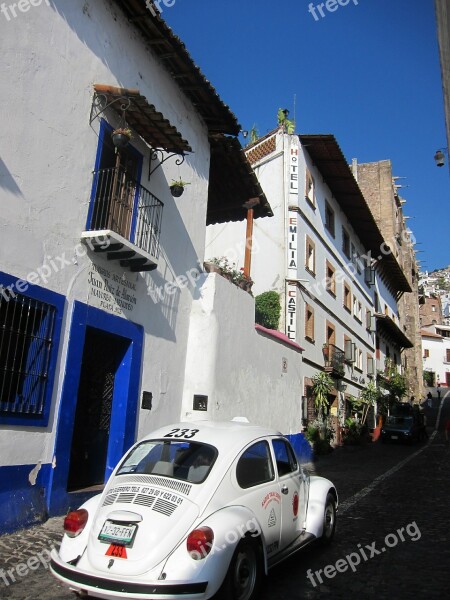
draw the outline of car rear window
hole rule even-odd
[[[210,445],[193,442],[170,440],[149,440],[143,442],[133,449],[125,458],[115,475],[135,473],[157,475],[164,476],[194,483],[202,483],[209,474],[218,454],[217,449]]]

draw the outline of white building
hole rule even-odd
[[[421,329],[423,357],[423,371],[430,373],[431,384],[434,386],[438,384],[448,387],[450,386],[450,326],[442,325],[435,325]]]
[[[339,409],[341,425],[345,410],[344,397],[357,396],[378,370],[384,370],[385,358],[390,358],[401,367],[400,355],[402,348],[412,346],[399,323],[397,300],[402,293],[412,291],[403,272],[379,231],[371,212],[333,135],[289,135],[281,127],[245,149],[270,203],[275,217],[260,220],[254,225],[251,275],[255,282],[253,290],[255,294],[274,289],[280,294],[283,317],[280,327],[290,338],[304,347],[302,378],[298,386],[298,394],[309,399],[308,416],[304,407],[304,418],[312,415],[311,387],[313,375],[322,370],[330,372],[337,381],[331,400],[331,414],[337,416]],[[236,249],[236,241],[245,237],[245,223],[227,224],[208,227],[206,253],[208,257],[221,256]],[[242,253],[235,258],[239,267],[245,261]]]
[[[218,276],[203,274],[205,223],[246,218],[241,204],[253,196],[260,199],[256,217],[271,215],[270,207],[235,138],[241,128],[233,115],[195,65],[183,45],[162,20],[147,10],[145,2],[63,0],[31,7],[3,25],[4,68],[1,73],[4,113],[0,171],[0,480],[1,532],[24,526],[73,507],[100,488],[124,451],[139,437],[160,426],[183,418],[228,417],[250,412],[262,424],[275,425],[286,433],[299,431],[300,409],[295,403],[294,382],[298,381],[301,349],[294,343],[254,329],[253,298]],[[132,128],[130,144],[116,151],[110,132],[117,127]],[[190,184],[178,199],[169,190],[171,180],[180,178]],[[258,400],[259,411],[247,409]]]

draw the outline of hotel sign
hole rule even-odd
[[[287,279],[296,279],[298,275],[298,212],[289,209],[288,214],[287,249]],[[296,284],[287,283],[286,288],[286,333],[289,338],[296,342],[297,308],[297,304],[298,300]],[[289,205],[298,206],[298,173],[299,149],[297,145],[293,143],[295,138],[291,136],[291,142],[289,166],[289,195],[288,199]]]

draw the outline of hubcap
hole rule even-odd
[[[331,503],[326,506],[325,510],[324,519],[324,536],[328,538],[332,533],[333,532],[334,522],[334,513],[333,506]]]
[[[256,558],[251,550],[248,552],[239,552],[236,559],[234,574],[234,586],[236,595],[235,596],[236,600],[249,600],[254,589],[256,578]]]

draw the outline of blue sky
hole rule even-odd
[[[293,116],[295,95],[297,133],[331,133],[335,135],[348,161],[355,157],[361,163],[391,158],[395,175],[406,178],[398,181],[406,188],[399,190],[407,202],[404,206],[405,214],[411,217],[408,223],[417,240],[418,259],[425,261],[422,267],[430,270],[450,265],[450,245],[447,234],[450,217],[450,185],[449,168],[436,168],[433,158],[435,150],[446,145],[445,122],[433,0],[354,0],[332,12],[315,10],[317,21],[307,9],[311,3],[315,8],[320,2],[305,0],[226,0],[176,0],[170,9],[161,2],[162,16],[184,42],[197,64],[235,114],[244,129],[250,129],[255,123],[261,136],[276,126],[276,114],[279,107],[288,108]]]

